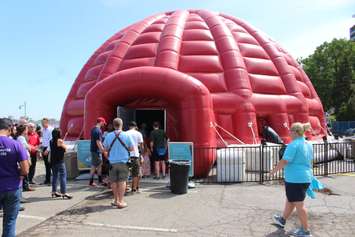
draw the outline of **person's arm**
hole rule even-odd
[[[96,130],[95,129],[94,138],[96,142],[96,144],[102,154],[104,152],[104,148],[102,144],[102,136],[100,131]]]
[[[24,144],[26,148],[29,152],[32,150],[32,146],[26,142],[24,142]]]
[[[58,147],[62,147],[65,151],[67,150],[67,146],[66,145],[62,139],[58,139],[57,144]]]
[[[149,146],[150,144],[149,148],[152,152],[153,151],[154,143],[154,129],[150,134],[150,142]]]
[[[127,138],[127,142],[128,150],[131,151],[129,152],[134,151],[134,143],[131,136],[128,135]]]
[[[103,145],[101,141],[100,140],[96,140],[97,147],[98,147],[101,153],[103,153],[105,150]]]
[[[44,156],[48,156],[50,151],[50,140],[48,146],[46,149],[43,153]]]
[[[22,136],[19,136],[18,138],[20,143],[24,146],[24,148],[28,150],[29,151],[31,151],[31,146],[27,143],[26,139]]]
[[[139,152],[140,150],[142,154],[144,150],[144,144],[143,135],[139,132],[138,146],[139,150]]]
[[[296,155],[297,147],[294,143],[290,143],[286,148],[285,152],[282,159],[280,160],[274,169],[270,171],[270,175],[273,175],[285,167],[288,163],[293,161]]]
[[[20,176],[27,176],[29,172],[29,165],[27,152],[24,147],[20,144],[18,147],[18,160],[17,158],[20,168]]]
[[[102,144],[103,148],[103,153],[102,151],[103,158],[108,159],[108,151],[109,147],[108,140],[108,136],[106,135],[104,140]]]
[[[164,132],[165,137],[166,141],[166,149],[168,145],[168,144],[170,141],[170,140],[166,133]]]
[[[29,164],[28,160],[24,160],[19,163],[20,165],[20,176],[24,176],[24,177],[28,175],[29,171]]]
[[[164,135],[166,140],[169,140],[169,138],[164,130]]]
[[[106,134],[106,137],[102,144],[103,145],[103,149],[106,151],[107,151],[109,147],[108,141],[108,137]]]
[[[278,163],[275,168],[270,171],[270,174],[271,176],[283,169],[287,164],[288,162],[287,160],[281,159]]]
[[[142,150],[142,154],[144,150],[144,144],[142,143],[139,143],[138,145],[141,152]]]

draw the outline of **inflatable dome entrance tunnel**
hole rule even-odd
[[[166,131],[172,141],[192,141],[195,147],[215,147],[220,145],[220,137],[229,143],[237,143],[237,139],[246,144],[259,143],[261,138],[261,124],[266,124],[274,129],[286,143],[290,141],[289,126],[295,121],[310,122],[313,129],[309,139],[326,135],[323,107],[309,79],[298,63],[281,47],[258,30],[242,20],[225,14],[212,12],[205,10],[180,10],[154,15],[127,27],[112,36],[92,55],[79,74],[65,102],[61,119],[61,129],[68,134],[68,139],[74,140],[80,137],[90,138],[90,130],[95,123],[97,117],[102,116],[109,120],[116,118],[118,105],[125,108],[149,108],[164,109],[166,113]],[[202,175],[213,161],[215,157],[195,157],[195,174]],[[208,165],[197,165],[204,163]]]

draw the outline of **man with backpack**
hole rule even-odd
[[[119,117],[113,120],[114,131],[107,134],[104,141],[104,147],[106,151],[106,156],[110,163],[110,168],[109,175],[111,186],[113,192],[114,200],[111,205],[121,209],[127,207],[127,203],[125,203],[123,199],[126,188],[126,183],[128,176],[129,171],[128,164],[130,156],[130,152],[134,150],[134,144],[131,137],[127,133],[122,131],[123,122]]]

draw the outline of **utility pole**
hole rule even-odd
[[[20,111],[23,107],[24,111],[24,117],[27,118],[27,105],[26,100],[24,103],[19,106],[19,109]]]

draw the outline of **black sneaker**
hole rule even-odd
[[[273,219],[274,223],[275,224],[281,228],[284,228],[286,223],[286,221],[282,216],[275,214],[277,215],[273,215]]]

